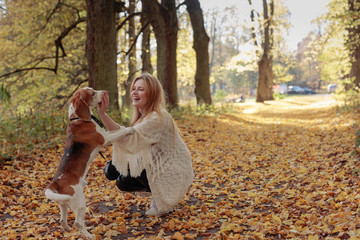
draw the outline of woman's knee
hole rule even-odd
[[[129,192],[141,191],[145,191],[150,192],[150,187],[149,189],[148,181],[146,177],[146,173],[145,170],[144,170],[140,177],[131,177],[129,173],[127,176],[120,175],[116,180],[116,184],[118,188],[122,191]]]

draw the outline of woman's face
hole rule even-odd
[[[137,108],[138,108],[141,113],[145,108],[146,105],[148,101],[146,96],[147,88],[145,81],[142,79],[138,79],[134,84],[131,93],[132,101],[132,105]]]

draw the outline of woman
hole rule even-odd
[[[150,191],[152,195],[152,201],[150,209],[145,213],[148,215],[159,215],[171,211],[174,206],[182,199],[192,182],[194,176],[192,166],[192,162],[190,154],[185,144],[179,134],[176,126],[170,114],[166,111],[163,88],[157,78],[148,73],[144,73],[134,80],[131,86],[131,92],[132,104],[134,108],[132,120],[130,125],[135,129],[135,134],[126,136],[113,144],[113,152],[112,163],[120,174],[114,174],[117,179],[117,185],[121,191]],[[99,106],[99,116],[109,131],[115,130],[123,127],[114,122],[106,113],[109,103],[109,98],[106,91],[102,98],[102,102]],[[111,166],[108,166],[105,172],[109,179],[114,179],[112,175]]]

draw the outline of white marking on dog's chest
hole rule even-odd
[[[100,126],[99,127],[99,123],[98,125],[94,120],[92,120],[93,122],[96,126],[96,131],[99,133],[105,138],[106,132],[106,130]]]
[[[100,149],[100,147],[96,147],[92,152],[90,155],[89,162],[88,160],[87,165],[83,176],[81,177],[84,179],[86,179],[87,174],[90,167],[91,163],[98,153]]]

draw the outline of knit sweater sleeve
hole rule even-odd
[[[134,154],[151,145],[158,142],[161,136],[163,130],[161,125],[162,120],[159,115],[155,111],[148,116],[140,123],[134,126],[135,133],[133,135],[129,135],[125,138],[120,139],[118,142],[122,149],[130,153]]]

